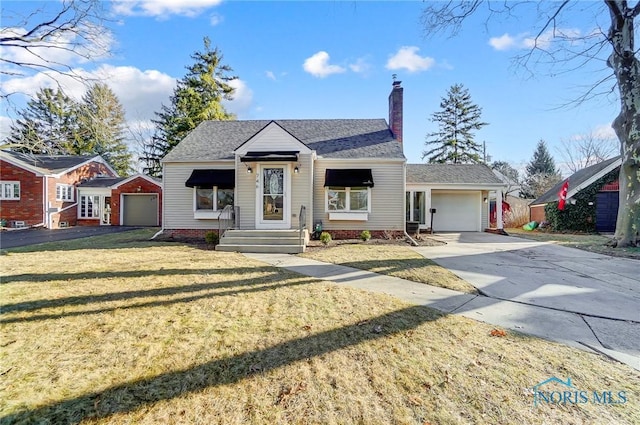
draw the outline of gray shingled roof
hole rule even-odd
[[[125,177],[97,177],[82,183],[77,186],[80,187],[87,187],[102,188],[106,188],[118,183],[126,179]]]
[[[51,155],[25,154],[6,150],[2,151],[17,160],[29,165],[40,169],[44,172],[56,174],[77,166],[96,157],[95,155],[90,156],[70,155]]]
[[[487,165],[483,164],[407,164],[406,175],[406,183],[426,183],[491,185],[505,185],[492,171]]]
[[[568,198],[572,196],[573,189],[578,187],[592,177],[597,175],[600,177],[604,176],[606,169],[610,167],[615,162],[620,160],[621,156],[616,156],[600,163],[579,170],[573,174],[568,178],[569,184]],[[549,190],[532,202],[530,205],[546,204],[547,203],[557,201],[559,200],[559,194],[564,183],[568,179],[563,179]]]
[[[393,136],[384,119],[317,119],[313,120],[273,120],[280,126],[319,155],[330,158],[391,158],[404,159],[402,146]],[[188,135],[170,152],[164,157],[163,162],[230,159],[234,158],[232,152],[269,124],[271,120],[246,120],[242,121],[207,121],[202,123]]]

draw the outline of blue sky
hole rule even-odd
[[[226,106],[241,119],[316,118],[388,118],[388,98],[394,73],[404,86],[404,136],[405,154],[410,162],[420,162],[426,134],[438,128],[429,119],[450,86],[458,82],[468,88],[474,102],[483,108],[483,120],[490,123],[475,135],[478,142],[486,142],[487,152],[495,160],[506,160],[520,167],[531,158],[538,139],[546,140],[557,163],[563,162],[558,149],[561,140],[571,140],[593,131],[602,137],[613,137],[610,124],[617,113],[618,103],[614,94],[574,107],[560,107],[603,75],[604,64],[601,60],[573,74],[541,75],[550,69],[541,65],[539,77],[528,78],[525,70],[513,66],[513,56],[526,52],[527,40],[539,30],[533,11],[521,14],[519,19],[496,19],[486,26],[484,13],[473,17],[457,37],[425,38],[419,20],[424,2],[404,2],[335,1],[327,2],[224,2],[204,0],[154,0],[104,3],[114,20],[105,36],[111,55],[91,62],[71,61],[77,71],[103,78],[118,95],[133,125],[144,126],[170,95],[176,80],[182,77],[194,51],[203,49],[203,37],[208,36],[238,77],[236,99]],[[587,35],[599,24],[606,27],[607,17],[602,2],[584,2],[564,20],[558,22],[558,28]],[[52,83],[42,75],[29,74],[3,79],[5,86],[28,94]],[[43,2],[22,2],[2,1],[3,26],[14,25],[8,18],[37,9]],[[62,82],[70,94],[79,97],[83,90],[76,82]],[[5,132],[11,115],[3,109],[2,126]],[[59,3],[51,1],[45,7],[56,8]]]

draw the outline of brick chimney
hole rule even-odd
[[[390,128],[395,138],[402,144],[403,140],[403,89],[401,85],[401,82],[394,79],[392,86],[392,90],[389,96],[389,122]]]

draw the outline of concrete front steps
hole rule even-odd
[[[303,230],[302,246],[300,243],[300,231],[295,229],[289,230],[227,230],[216,247],[217,251],[234,252],[259,253],[285,253],[292,254],[304,252],[308,241],[308,234],[307,230]]]

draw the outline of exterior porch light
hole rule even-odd
[[[250,174],[253,172],[253,171],[251,167],[252,166],[247,165],[247,173]]]
[[[300,170],[299,171],[299,167],[297,164],[294,168],[294,170],[293,170],[295,174],[298,174]]]
[[[486,204],[488,201],[487,197],[484,197],[483,200],[484,203]]]

